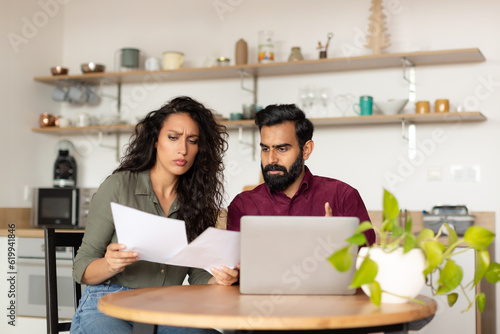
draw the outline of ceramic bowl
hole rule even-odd
[[[88,62],[90,63],[85,63],[81,65],[81,69],[83,73],[93,73],[104,72],[105,70],[105,66],[101,64],[99,64],[92,62]]]
[[[61,66],[53,66],[55,67],[51,67],[51,71],[52,75],[64,75],[68,74],[68,68],[65,68]]]
[[[388,99],[390,100],[382,101],[378,101],[374,100],[374,103],[376,107],[382,114],[389,115],[394,115],[400,113],[408,102],[408,99]]]

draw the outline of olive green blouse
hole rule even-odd
[[[91,262],[104,256],[108,245],[117,242],[117,237],[113,221],[110,203],[113,202],[137,209],[145,212],[165,217],[163,210],[156,195],[153,190],[150,178],[149,171],[136,173],[124,171],[109,176],[101,185],[91,201],[84,237],[74,262],[73,269],[73,278],[80,283],[84,271]],[[160,286],[181,285],[188,274],[189,284],[206,284],[212,275],[203,269],[182,267],[140,260],[130,265],[126,266],[124,271],[115,275],[106,282],[117,284],[131,288],[155,287]],[[179,204],[176,198],[171,206],[168,214],[168,218],[178,218]],[[137,224],[142,224],[138,220]]]

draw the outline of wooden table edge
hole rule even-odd
[[[217,328],[243,330],[268,330],[285,329],[292,330],[325,329],[337,329],[360,328],[392,325],[411,322],[427,318],[435,314],[438,304],[431,298],[420,295],[416,297],[426,303],[422,305],[411,302],[416,307],[411,312],[407,311],[396,312],[390,315],[381,313],[363,314],[350,316],[345,319],[339,316],[292,316],[288,317],[267,315],[244,315],[198,314],[194,315],[188,312],[167,312],[163,310],[157,311],[133,309],[116,305],[113,302],[132,292],[122,291],[102,297],[98,303],[99,310],[107,315],[130,321],[152,324],[186,327],[203,328]],[[211,286],[207,289],[238,289],[238,287],[225,287]],[[147,292],[153,288],[146,288],[134,291]],[[381,310],[385,307],[383,303]]]

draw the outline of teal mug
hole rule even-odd
[[[372,115],[373,103],[373,99],[371,96],[365,95],[364,96],[360,96],[360,102],[355,104],[354,103],[353,108],[357,115],[363,116]],[[358,108],[355,107],[357,106]]]

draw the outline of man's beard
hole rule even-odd
[[[304,161],[303,158],[302,149],[295,161],[290,167],[290,171],[287,171],[286,167],[277,164],[273,165],[268,165],[265,167],[261,166],[262,171],[264,180],[267,186],[273,191],[283,191],[294,182],[295,182],[300,175],[303,169],[303,165]],[[267,173],[270,171],[281,171],[284,173],[282,175],[278,174],[270,175]]]

